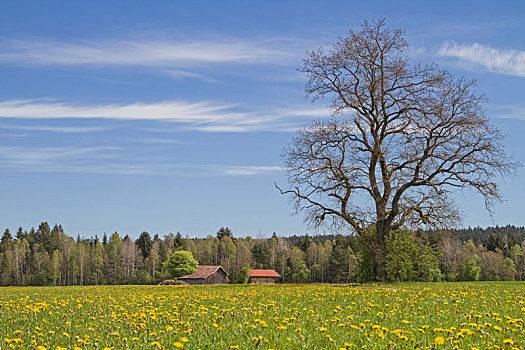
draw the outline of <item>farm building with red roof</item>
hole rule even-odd
[[[191,285],[212,284],[223,284],[227,283],[228,273],[220,266],[199,266],[195,273],[177,278]]]
[[[271,284],[275,283],[275,281],[281,277],[275,270],[252,269],[250,273],[249,282],[249,283],[254,284]]]

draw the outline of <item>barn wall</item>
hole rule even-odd
[[[227,282],[227,275],[223,272],[224,271],[220,269],[214,273],[207,278],[205,279],[201,278],[195,279],[196,278],[180,279],[191,285],[216,284],[226,284]]]
[[[200,285],[204,284],[204,279],[184,279],[182,280],[190,285]]]
[[[225,284],[227,283],[226,276],[222,271],[220,269],[214,273],[205,280],[204,279],[204,284]]]
[[[270,277],[251,277],[251,278],[250,282],[253,284],[273,284],[275,283],[275,279]]]

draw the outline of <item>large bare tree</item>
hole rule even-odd
[[[347,226],[366,240],[373,252],[376,272],[381,280],[387,280],[385,267],[386,239],[392,230],[411,225],[445,226],[457,221],[460,215],[450,196],[451,189],[469,187],[480,193],[489,212],[501,196],[495,178],[513,173],[518,165],[505,153],[501,133],[485,115],[481,105],[485,100],[484,96],[475,92],[475,81],[455,78],[434,64],[423,65],[411,63],[405,51],[408,47],[403,30],[387,28],[383,19],[369,23],[365,21],[360,32],[350,31],[348,35],[339,39],[330,51],[326,52],[321,48],[308,53],[303,69],[307,76],[306,94],[314,100],[324,97],[329,98],[333,117],[327,121],[317,121],[297,132],[291,144],[282,151],[290,187],[279,191],[289,195],[297,211],[305,211],[307,220],[315,225],[326,223]]]

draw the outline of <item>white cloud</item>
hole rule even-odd
[[[0,168],[15,170],[26,172],[50,172],[73,173],[121,174],[129,174],[152,175],[153,173],[149,167],[144,165],[138,165],[134,162],[126,163],[126,154],[130,153],[119,147],[98,146],[90,147],[54,147],[0,146]]]
[[[301,126],[306,122],[310,122],[313,117],[325,117],[329,115],[327,109],[319,108],[291,107],[287,108],[279,107],[262,107],[258,110],[241,109],[241,106],[230,104],[214,104],[210,102],[197,102],[169,101],[154,103],[142,103],[98,105],[78,105],[46,100],[9,100],[0,102],[0,118],[25,119],[97,119],[159,121],[177,123],[181,129],[214,132],[289,131]],[[20,129],[65,132],[99,131],[98,127],[86,128],[78,127],[12,126]]]
[[[203,63],[208,64],[212,63],[277,64],[288,62],[299,54],[303,55],[301,50],[293,50],[290,45],[294,42],[282,39],[266,40],[248,40],[232,39],[202,40],[174,39],[160,40],[143,39],[135,40],[110,40],[88,41],[77,43],[62,42],[40,38],[32,40],[15,40],[5,39],[0,42],[0,62],[13,65],[28,65],[43,66],[50,65],[67,66],[90,65],[115,66],[142,66],[163,67],[192,66]]]
[[[107,174],[192,177],[199,176],[203,177],[216,176],[248,176],[259,175],[282,171],[283,167],[273,166],[196,164],[183,164],[171,163],[166,160],[153,163],[148,156],[140,155],[140,151],[127,151],[121,148],[101,146],[95,147],[36,147],[14,146],[0,147],[0,168],[18,170],[26,172],[53,172]]]
[[[11,137],[15,138],[26,137],[30,135],[27,133],[23,133],[21,134],[0,134],[1,137]]]
[[[153,138],[136,138],[132,140],[134,141],[133,142],[147,143],[154,144],[187,144],[187,142],[173,139]]]
[[[209,83],[220,83],[220,81],[204,75],[188,71],[182,70],[165,70],[164,72],[171,77],[175,79],[183,79],[185,78],[196,79]]]
[[[159,120],[179,122],[207,122],[223,120],[237,120],[247,116],[245,114],[232,112],[233,105],[213,105],[207,102],[201,102],[191,103],[179,101],[171,101],[156,103],[141,103],[86,106],[54,102],[30,100],[9,100],[0,102],[0,117],[9,118],[34,119],[62,119],[67,118],[82,119],[93,118],[127,120]]]
[[[114,151],[121,149],[116,147],[87,147],[83,148],[65,147],[42,148],[14,146],[9,146],[7,147],[0,147],[0,155],[1,163],[5,165],[29,166],[48,165],[47,163],[59,162],[65,160],[69,161],[73,159],[90,159],[94,157],[98,158],[107,158],[107,155],[100,156],[100,152]]]
[[[282,167],[274,166],[226,166],[221,168],[225,175],[256,175],[265,173],[278,171],[282,171],[283,169]]]
[[[487,46],[476,43],[470,44],[459,44],[454,42],[443,43],[439,51],[439,55],[443,57],[451,57],[459,59],[459,63],[468,66],[480,66],[489,71],[509,75],[521,77],[525,77],[525,51],[511,50],[500,50]]]
[[[0,129],[18,130],[37,131],[49,132],[66,133],[82,133],[103,131],[109,129],[106,127],[87,127],[77,126],[73,127],[65,126],[38,126],[18,125],[14,125],[0,124]]]
[[[248,127],[236,125],[198,125],[196,126],[190,126],[189,129],[198,131],[213,132],[227,132],[238,133],[247,132],[260,131],[265,128],[261,126]]]
[[[489,111],[492,116],[499,118],[510,119],[525,120],[525,106],[492,106]]]
[[[292,109],[286,110],[288,109],[281,109],[281,111],[284,115],[292,117],[301,117],[320,118],[324,118],[330,116],[330,112],[327,108],[321,107],[313,107],[308,108],[305,107]]]

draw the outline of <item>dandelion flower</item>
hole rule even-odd
[[[435,343],[439,345],[440,345],[444,344],[444,340],[445,342],[444,338],[439,336],[440,337],[436,337],[435,339]]]

